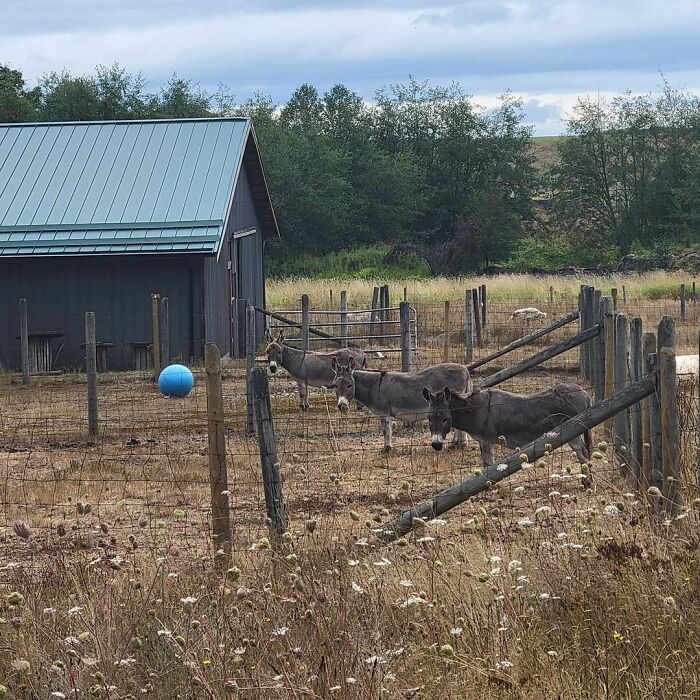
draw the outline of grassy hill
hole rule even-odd
[[[557,149],[557,143],[565,136],[541,136],[532,138],[533,147],[536,161],[536,165],[539,170],[544,170],[555,165],[559,162],[559,157]]]

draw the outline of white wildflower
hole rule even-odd
[[[453,636],[459,636],[463,633],[463,628],[461,627],[455,627],[450,630],[450,634]]]
[[[541,506],[540,507],[536,509],[535,513],[536,517],[538,515],[546,515],[550,514],[552,510],[550,506]]]
[[[374,566],[381,567],[391,566],[391,561],[384,557],[378,561],[373,563]]]
[[[157,633],[158,636],[169,637],[173,636],[172,635],[172,631],[164,628],[165,629],[158,630]]]
[[[604,507],[603,511],[605,515],[612,516],[617,516],[620,514],[620,510],[615,505],[611,504],[609,504]]]
[[[365,592],[363,588],[360,585],[353,581],[351,584],[352,590],[359,594],[363,594]]]
[[[525,489],[525,487],[523,486],[518,486],[513,489],[513,493],[522,493]]]
[[[69,617],[74,617],[78,615],[83,611],[83,607],[81,606],[76,606],[71,608],[70,608],[67,613]]]
[[[435,541],[435,538],[429,536],[425,536],[417,539],[416,540],[417,543],[427,543]]]
[[[51,615],[55,614],[56,610],[56,609],[52,607],[48,607],[43,609],[43,614],[46,615]]]
[[[522,571],[522,562],[519,560],[515,559],[510,561],[508,565],[508,569],[509,573],[512,573],[518,571]]]
[[[513,667],[514,664],[508,660],[501,660],[503,661],[498,661],[496,664],[496,668],[499,670],[509,669]]]
[[[421,604],[425,604],[428,602],[424,598],[415,595],[411,595],[399,606],[402,608],[406,608],[412,605]]]
[[[403,579],[399,581],[399,584],[404,587],[411,587],[413,586],[413,582],[407,579]]]
[[[358,565],[359,564],[359,560],[357,560],[351,559],[347,561],[348,566],[349,566],[353,567]]]
[[[195,597],[190,595],[181,599],[182,604],[186,607],[191,607],[195,605],[198,599]]]
[[[553,650],[550,650],[546,652],[549,656],[553,658],[558,656],[558,654],[557,652]]]
[[[522,527],[529,527],[534,525],[534,523],[529,517],[525,517],[518,520],[518,525]]]
[[[498,555],[493,555],[489,557],[489,563],[494,564],[498,563],[502,561],[502,557]]]
[[[286,636],[286,635],[289,630],[289,628],[285,626],[281,626],[283,627],[276,628],[272,630],[272,635],[277,636]]]
[[[438,518],[434,518],[428,522],[429,525],[438,526],[443,526],[447,524],[447,521],[443,519]]]

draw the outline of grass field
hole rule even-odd
[[[257,439],[245,436],[244,368],[240,362],[226,361],[223,374],[233,555],[227,571],[218,572],[208,533],[210,525],[205,392],[201,369],[193,393],[185,400],[163,400],[146,374],[101,374],[99,384],[101,435],[96,441],[86,438],[85,376],[74,374],[36,378],[30,387],[21,387],[15,374],[0,374],[0,684],[8,698],[249,698],[461,698],[524,700],[544,698],[696,698],[700,690],[700,606],[700,543],[697,530],[700,504],[694,473],[697,397],[692,383],[683,385],[682,437],[684,508],[679,519],[657,524],[658,499],[624,477],[601,428],[595,432],[596,453],[584,484],[583,471],[568,448],[556,451],[392,546],[373,543],[370,528],[481,468],[477,447],[434,453],[425,426],[399,432],[393,453],[382,454],[378,420],[364,411],[339,415],[330,392],[312,391],[310,412],[299,412],[294,384],[284,375],[271,378],[271,393],[289,532],[277,545],[268,538]],[[494,298],[483,355],[520,333],[509,314],[524,297],[507,298],[494,279],[487,282]],[[437,361],[444,347],[440,295],[420,304],[420,366]],[[512,381],[505,388],[524,392],[576,377],[575,351]],[[677,302],[644,298],[628,301],[630,314],[642,314],[648,329]],[[463,358],[461,308],[455,305],[450,324],[450,359]],[[677,331],[681,351],[694,347],[699,321],[695,307]],[[576,288],[566,279],[549,311],[554,318],[575,303],[568,295]],[[458,300],[469,281],[441,282],[433,289]],[[31,528],[18,536],[12,528],[17,520]],[[528,284],[508,279],[523,295]],[[381,361],[382,367],[396,366],[396,356]],[[368,287],[355,290],[358,306]]]
[[[549,289],[553,286],[556,300],[565,301],[576,301],[581,284],[593,285],[607,293],[614,287],[618,290],[621,299],[624,285],[628,299],[678,299],[680,283],[686,283],[689,293],[693,277],[689,273],[657,271],[643,274],[591,275],[564,277],[557,275],[536,276],[521,274],[506,274],[488,277],[476,276],[453,278],[442,277],[422,280],[396,280],[391,282],[392,300],[396,304],[403,295],[404,286],[412,303],[441,302],[446,300],[462,302],[464,298],[464,290],[487,283],[489,299],[498,302],[508,302],[544,304],[549,300]],[[300,296],[305,293],[310,295],[312,303],[319,308],[328,303],[332,289],[334,304],[338,303],[340,290],[348,291],[348,304],[354,308],[368,308],[371,301],[373,286],[384,284],[383,280],[335,279],[329,280],[297,278],[282,280],[272,280],[268,283],[267,302],[271,308],[298,308]]]

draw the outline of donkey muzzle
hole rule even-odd
[[[338,410],[342,413],[347,413],[349,410],[349,404],[348,400],[342,397],[338,399],[337,406]]]
[[[443,438],[439,435],[433,435],[431,443],[432,448],[437,451],[441,451],[443,448]]]
[[[276,373],[277,369],[277,363],[273,361],[272,360],[269,364],[269,368],[271,373],[273,374]]]

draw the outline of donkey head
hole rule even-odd
[[[283,348],[284,334],[281,330],[275,339],[268,331],[267,335],[268,341],[268,345],[266,349],[266,353],[269,366],[270,372],[274,374],[282,363],[283,353]]]
[[[341,365],[336,356],[332,358],[332,368],[335,374],[333,385],[337,399],[337,409],[343,413],[347,413],[349,409],[350,403],[354,398],[355,392],[355,384],[354,371],[356,368],[356,363],[354,358],[350,356],[347,364]]]
[[[432,438],[431,443],[432,447],[437,451],[442,450],[444,443],[446,437],[452,428],[452,418],[449,405],[451,396],[450,388],[446,387],[441,391],[433,393],[427,387],[423,389],[423,396],[429,405],[428,416],[428,420]]]

